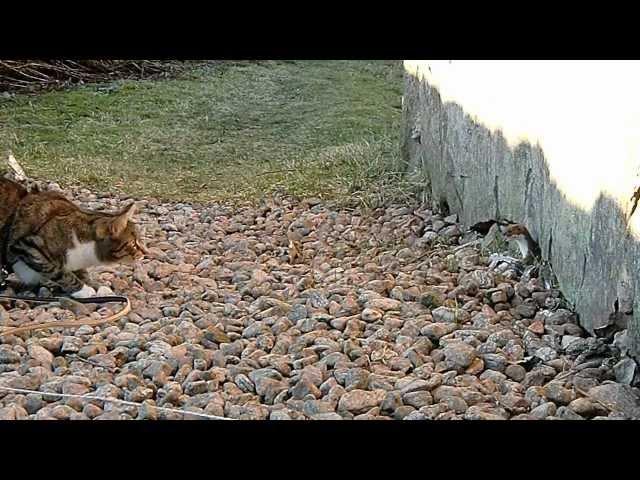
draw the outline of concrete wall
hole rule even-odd
[[[564,294],[574,303],[583,325],[589,330],[607,324],[615,310],[627,312],[635,351],[640,353],[640,307],[637,303],[640,291],[640,210],[630,215],[634,205],[633,197],[640,182],[640,62],[556,61],[405,61],[405,80],[403,149],[410,169],[428,175],[429,183],[426,188],[435,202],[446,202],[466,225],[500,216],[524,223],[539,243],[545,257],[551,261]]]

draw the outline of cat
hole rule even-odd
[[[10,268],[6,263],[6,254],[4,246],[8,238],[10,222],[17,206],[21,199],[25,197],[28,193],[27,189],[15,182],[0,176],[0,287],[3,287],[6,276],[10,272]]]
[[[53,289],[59,288],[74,298],[85,298],[95,295],[95,290],[88,283],[87,267],[123,263],[132,263],[141,259],[148,253],[135,225],[131,220],[137,208],[133,202],[116,214],[84,210],[58,192],[48,191],[30,193],[14,182],[0,178],[0,230],[4,234],[0,237],[1,257],[5,270],[14,272],[23,283],[32,287],[40,285]]]

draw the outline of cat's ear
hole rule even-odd
[[[135,202],[132,202],[132,203],[123,209],[120,215],[127,217],[127,221],[131,220],[137,209]]]
[[[110,227],[110,232],[112,236],[116,237],[122,234],[126,228],[128,223],[132,218],[135,213],[136,209],[135,203],[133,203],[128,206],[119,214],[112,220]]]

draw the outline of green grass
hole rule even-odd
[[[70,90],[0,99],[0,149],[11,150],[30,176],[55,180],[64,187],[74,185],[170,200],[255,200],[278,190],[297,196],[315,196],[327,199],[357,198],[366,203],[377,203],[406,190],[400,173],[399,146],[402,82],[400,62],[366,61],[245,62],[198,68],[175,79],[147,81],[119,81],[107,87],[91,85]]]

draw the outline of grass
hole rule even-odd
[[[199,68],[172,80],[119,81],[109,85],[89,85],[65,91],[0,98],[0,149],[11,150],[30,176],[55,180],[63,186],[84,185],[97,190],[112,190],[136,196],[153,196],[166,200],[208,201],[213,200],[238,201],[256,200],[277,190],[296,196],[313,196],[325,199],[355,199],[372,206],[411,191],[402,176],[399,152],[402,76],[400,62],[370,61],[276,61],[268,62],[245,62]]]

